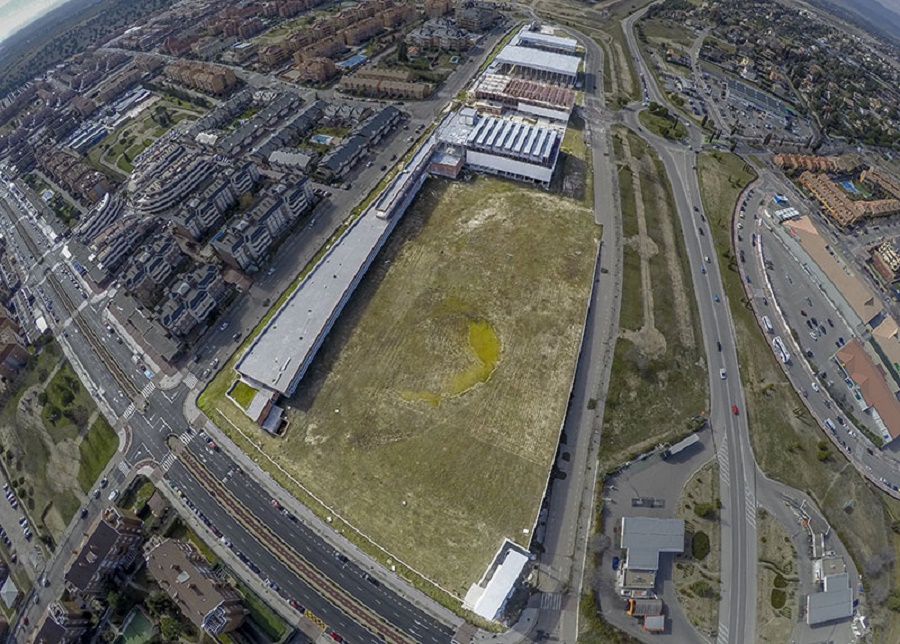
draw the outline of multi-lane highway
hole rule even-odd
[[[705,264],[705,257],[717,258],[717,254],[712,237],[706,227],[696,168],[696,154],[702,145],[703,133],[690,122],[685,122],[689,134],[686,141],[669,141],[645,132],[639,123],[635,106],[625,113],[625,122],[648,141],[662,160],[670,181],[689,256],[709,369],[710,410],[709,416],[716,440],[720,467],[722,554],[721,593],[718,633],[718,642],[751,642],[756,640],[756,553],[757,471],[750,444],[733,327],[717,261]],[[632,57],[636,64],[649,100],[669,105],[644,60],[634,33],[634,24],[647,9],[626,17],[622,24]],[[720,369],[725,369],[725,378],[720,377]]]

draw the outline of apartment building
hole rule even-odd
[[[240,595],[222,579],[214,575],[208,563],[194,549],[189,543],[168,539],[162,540],[155,538],[145,549],[145,559],[148,572],[172,599],[182,613],[199,629],[215,636],[230,632],[240,627],[249,611],[243,606]]]
[[[202,264],[192,271],[181,277],[173,287],[169,289],[164,300],[159,307],[159,321],[165,328],[178,337],[184,337],[199,325],[204,324],[229,292],[228,286],[224,281],[214,264]]]
[[[428,21],[423,25],[411,31],[406,37],[406,42],[409,46],[428,50],[437,49],[458,52],[467,50],[471,44],[469,33],[464,29],[458,27],[450,18],[435,18]]]
[[[326,82],[332,78],[337,74],[337,68],[335,64],[331,59],[322,57],[317,57],[304,61],[297,65],[300,75],[300,79],[305,82],[318,83]]]
[[[391,97],[395,98],[419,100],[426,98],[434,90],[430,84],[424,83],[400,81],[366,77],[355,74],[342,78],[340,85],[344,91],[359,95],[374,97]]]
[[[172,80],[189,88],[216,95],[224,94],[232,90],[237,84],[237,79],[233,71],[224,67],[202,63],[180,61],[166,66],[163,70],[163,75]],[[240,36],[245,38],[250,36]]]
[[[74,602],[61,602],[57,601],[50,603],[39,627],[33,637],[34,644],[76,644],[82,641],[91,626],[91,617],[90,613],[82,609]]]
[[[425,0],[424,5],[425,14],[429,18],[436,18],[444,16],[453,10],[453,5],[452,0]]]
[[[107,589],[109,582],[114,574],[132,563],[137,555],[142,538],[142,523],[132,512],[111,506],[105,509],[89,529],[64,574],[65,584],[71,593],[91,597],[101,597]]]
[[[463,0],[457,5],[455,16],[456,22],[459,27],[468,31],[475,32],[484,32],[491,28],[498,18],[499,14],[496,10],[494,3],[486,0]]]

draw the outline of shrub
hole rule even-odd
[[[785,591],[777,588],[774,588],[771,593],[771,604],[773,609],[779,610],[785,606],[786,600],[786,595]]]
[[[693,536],[691,546],[692,555],[695,560],[701,561],[707,557],[710,551],[710,540],[708,535],[702,531],[698,531]]]
[[[781,574],[777,574],[773,582],[774,587],[779,589],[783,589],[787,587],[787,583],[785,579]]]

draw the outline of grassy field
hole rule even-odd
[[[14,394],[0,412],[0,445],[3,449],[2,461],[7,477],[35,527],[55,540],[81,505],[86,477],[101,470],[117,447],[116,436],[100,418],[90,397],[67,362],[63,358],[58,346],[51,342],[27,366]],[[82,447],[85,441],[89,442],[89,447]]]
[[[778,644],[789,640],[798,617],[798,574],[796,560],[796,553],[786,530],[765,510],[759,509],[757,520],[758,555],[759,560],[757,584],[758,634],[759,641]],[[773,594],[783,593],[785,601],[783,608],[776,608],[778,601],[773,607]]]
[[[626,164],[619,176],[625,239],[622,306],[620,316],[620,335],[617,342],[606,408],[600,452],[601,466],[607,468],[628,459],[629,455],[664,440],[671,439],[686,431],[693,417],[704,410],[707,402],[706,367],[695,331],[700,326],[680,226],[665,173],[658,159],[641,139],[629,134],[624,146],[620,132],[615,156]]]
[[[642,110],[639,114],[639,119],[642,125],[652,132],[665,138],[676,140],[684,138],[687,134],[687,129],[679,119],[675,118],[670,119],[656,114],[652,114],[649,110]]]
[[[253,428],[232,404],[220,409],[284,468],[375,541],[458,596],[480,577],[504,536],[525,543],[536,515],[564,413],[591,280],[598,232],[591,212],[575,201],[500,180],[480,177],[467,184],[430,180],[400,224],[328,338],[295,398],[287,402],[289,426],[285,438],[274,439]]]
[[[668,43],[686,48],[692,44],[695,38],[694,34],[689,30],[671,20],[659,18],[645,18],[637,23],[639,29],[641,29],[648,42],[655,44],[663,44]]]
[[[741,188],[751,176],[742,160],[733,155],[716,152],[704,152],[699,159],[702,197],[711,232],[716,240],[726,293],[734,321],[742,377],[747,400],[750,435],[756,460],[767,475],[807,492],[816,499],[826,517],[853,557],[867,584],[867,598],[878,641],[900,641],[900,625],[896,615],[885,608],[884,600],[891,589],[898,587],[896,559],[898,550],[897,536],[890,529],[891,522],[900,518],[900,503],[874,490],[843,458],[835,456],[821,463],[817,458],[818,442],[826,436],[811,417],[784,375],[759,327],[746,299],[732,252],[728,230],[731,213]]]
[[[679,501],[675,516],[684,520],[689,549],[676,558],[673,581],[681,606],[688,618],[698,631],[712,641],[718,623],[719,592],[721,557],[721,531],[716,510],[706,513],[709,508],[715,508],[719,499],[719,472],[717,460],[712,460],[698,470],[685,486]],[[702,541],[708,542],[708,547],[701,546]]]
[[[98,415],[90,427],[86,435],[79,445],[79,450],[81,461],[81,465],[78,472],[78,481],[82,491],[86,494],[97,480],[105,467],[118,448],[118,437],[115,431],[102,415]]]

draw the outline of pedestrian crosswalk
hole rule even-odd
[[[730,472],[728,464],[728,451],[727,434],[717,452],[717,460],[719,465],[720,475],[720,479],[724,486],[728,486],[730,483]]]
[[[751,489],[747,488],[745,493],[746,499],[746,514],[748,523],[754,531],[756,528],[757,510],[755,498]]]
[[[189,390],[190,389],[194,388],[198,382],[196,375],[189,371],[184,377],[183,382]]]
[[[177,458],[174,453],[170,452],[163,460],[161,464],[162,471],[168,472],[171,467]]]
[[[543,593],[541,597],[541,610],[548,610],[559,611],[562,607],[562,593]]]
[[[151,381],[142,389],[141,394],[145,399],[149,397],[153,392],[156,388],[156,384],[152,381]]]
[[[718,628],[717,644],[728,644],[728,635],[729,633],[727,625],[719,621]]]
[[[131,403],[126,409],[122,416],[123,419],[129,419],[133,416],[136,409],[134,403]]]
[[[132,467],[127,463],[128,462],[123,460],[118,463],[117,467],[121,473],[127,475]]]
[[[187,445],[190,443],[194,436],[192,433],[187,432],[183,432],[183,433],[179,435],[179,439],[183,444]]]

